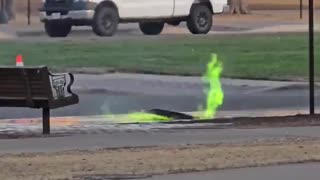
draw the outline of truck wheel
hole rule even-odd
[[[119,18],[118,11],[114,8],[113,7],[101,6],[96,10],[93,21],[92,26],[93,31],[96,35],[101,36],[113,36],[117,30],[119,22]]]
[[[208,6],[200,4],[196,5],[193,5],[190,12],[187,22],[187,26],[189,30],[192,34],[206,34],[211,30],[212,24],[212,17],[213,13],[211,11]]]
[[[157,35],[161,33],[164,27],[164,23],[162,22],[142,22],[140,23],[139,24],[140,30],[146,35]]]
[[[58,21],[48,21],[46,22],[45,23],[45,30],[47,34],[51,37],[66,37],[71,31],[72,27],[73,26],[69,23]]]

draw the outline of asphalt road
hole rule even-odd
[[[200,93],[193,96],[162,96],[140,95],[123,95],[108,93],[80,93],[81,102],[77,105],[67,107],[52,111],[52,116],[77,116],[100,115],[109,114],[126,113],[136,111],[158,108],[184,112],[197,111],[199,105],[203,105],[205,102],[205,98]],[[239,89],[230,87],[230,90],[226,90],[226,96],[224,104],[219,110],[250,110],[272,108],[298,108],[296,109],[307,107],[308,102],[304,92],[288,92],[285,97],[280,95],[284,93],[274,93],[259,95],[260,94],[245,95],[241,94]],[[0,108],[0,119],[13,118],[28,118],[41,116],[41,111],[36,109],[18,108]],[[299,93],[299,97],[295,95]]]
[[[125,113],[136,111],[147,110],[156,108],[187,112],[192,111],[196,111],[205,106],[206,98],[204,91],[205,86],[199,78],[194,77],[178,78],[158,76],[129,77],[115,76],[116,77],[102,76],[91,76],[79,75],[75,85],[75,91],[80,97],[80,103],[75,105],[51,111],[53,116],[78,116],[99,115]],[[267,82],[263,83],[255,82],[255,84],[240,84],[223,81],[223,88],[225,95],[224,102],[218,111],[246,111],[276,109],[281,109],[302,110],[308,108],[308,91],[307,86],[302,86],[282,84],[272,85]],[[0,108],[0,119],[15,118],[27,118],[40,117],[42,111],[26,108]],[[320,104],[320,93],[316,90],[316,105]]]
[[[204,105],[205,101],[205,97],[199,91],[199,94],[191,95],[183,95],[179,94],[175,96],[147,95],[134,95],[110,93],[79,93],[81,101],[78,105],[76,105],[51,111],[53,116],[80,116],[97,115],[110,114],[125,113],[156,108],[186,112],[198,110],[199,105]],[[252,110],[274,108],[284,108],[303,109],[307,107],[308,103],[307,91],[297,90],[290,90],[282,92],[257,93],[249,94],[245,94],[246,90],[238,87],[234,87],[230,86],[225,88],[225,100],[223,105],[219,110],[230,110],[234,111],[245,110]],[[41,111],[23,108],[0,108],[0,118],[4,119],[7,118],[22,118],[37,117],[41,115]],[[317,100],[320,99],[318,95]]]
[[[225,143],[235,143],[252,141],[256,140],[271,139],[294,138],[305,137],[320,138],[320,127],[306,127],[284,128],[247,129],[216,129],[216,126],[212,125],[207,125],[204,129],[200,128],[194,129],[185,128],[181,127],[177,129],[157,129],[125,131],[115,131],[111,130],[110,133],[82,135],[76,135],[60,137],[40,138],[14,139],[0,139],[0,154],[13,153],[54,152],[79,149],[82,150],[92,150],[102,148],[136,147],[147,146],[169,145],[186,144],[202,144]]]
[[[272,180],[270,179],[279,180],[318,180],[319,176],[320,164],[318,163],[311,163],[309,164],[285,165],[280,166],[264,167],[251,168],[233,169],[217,171],[196,173],[191,173],[171,175],[160,176],[156,176],[151,178],[143,179],[146,180],[196,180],[194,179],[201,180]]]

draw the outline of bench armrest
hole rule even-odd
[[[50,73],[49,71],[49,75],[52,77],[62,77],[66,79],[66,76],[69,76],[70,80],[70,81],[67,86],[67,92],[72,95],[75,96],[76,96],[76,94],[72,92],[71,87],[74,83],[74,75],[71,73]],[[52,80],[53,82],[53,79]]]

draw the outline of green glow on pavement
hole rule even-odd
[[[109,121],[107,122],[121,123],[119,124],[132,123],[153,123],[168,122],[174,119],[163,116],[158,115],[145,112],[133,112],[133,113],[118,115],[107,115],[103,117]]]
[[[127,118],[135,122],[140,123],[149,123],[166,122],[171,121],[172,119],[167,117],[154,114],[141,112],[136,112],[127,115]]]

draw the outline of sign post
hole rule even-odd
[[[31,23],[31,4],[30,0],[28,0],[27,5],[27,22],[29,26]]]
[[[314,50],[314,0],[309,0],[309,108],[310,114],[314,114],[315,112],[315,103],[314,96],[315,98],[314,91]]]
[[[303,0],[300,0],[300,19],[303,19]]]

